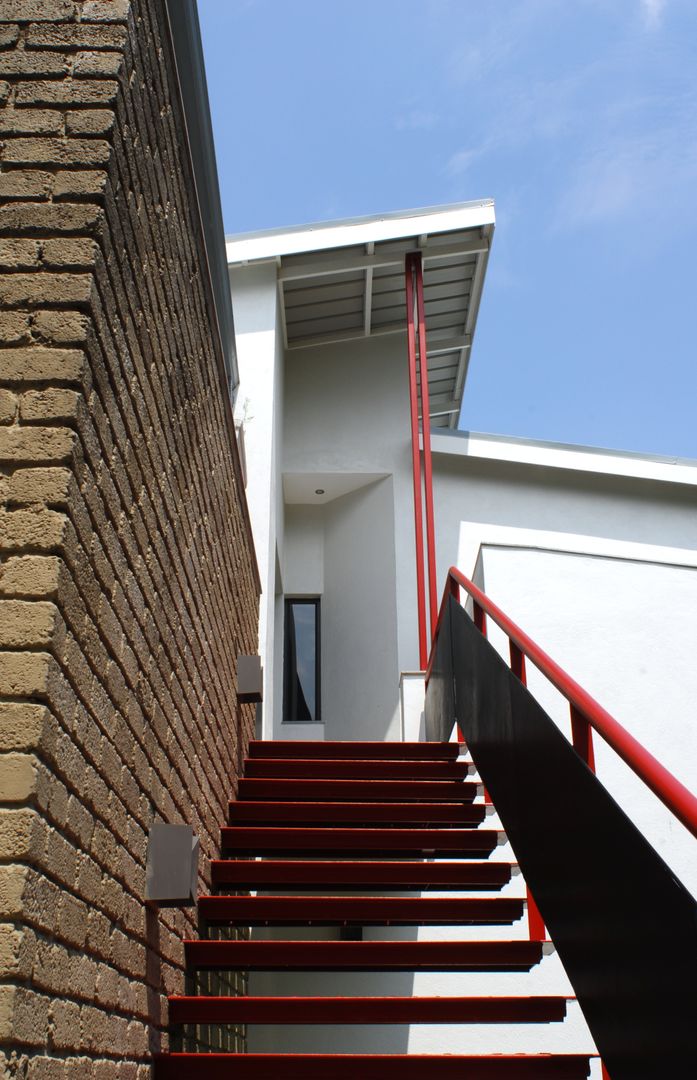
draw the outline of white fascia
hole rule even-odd
[[[431,433],[432,454],[446,455],[614,476],[623,478],[697,486],[697,461],[688,459],[559,443],[460,431],[454,431],[447,433]]]
[[[231,266],[266,260],[275,260],[287,255],[393,240],[416,235],[426,237],[434,234],[476,228],[495,224],[494,200],[487,199],[475,201],[375,215],[370,216],[234,235],[226,238],[227,258]]]

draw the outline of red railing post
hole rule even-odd
[[[416,342],[414,318],[414,297],[412,255],[407,255],[405,266],[405,281],[407,316],[407,334],[410,404],[414,512],[415,528],[417,605],[418,619],[419,658],[420,670],[426,670],[428,659],[428,644],[425,589],[421,467],[419,444],[418,399],[416,360]]]
[[[473,600],[473,613],[475,625],[485,638],[487,635],[487,629],[486,614],[483,608],[478,604],[476,600]]]
[[[591,725],[588,720],[574,705],[570,703],[570,710],[572,737],[572,741],[574,748],[591,770],[595,774],[595,760]]]
[[[525,687],[527,685],[525,658],[523,653],[513,641],[509,639],[510,665],[512,672],[521,682]]]

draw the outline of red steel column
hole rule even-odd
[[[422,258],[420,253],[415,253],[411,256],[415,274],[418,324],[419,362],[422,420],[427,550],[429,582],[429,600],[431,631],[431,637],[435,635],[438,612],[433,495],[431,451],[430,420],[425,311],[423,291],[423,279]]]
[[[412,257],[407,254],[405,266],[405,279],[407,314],[407,334],[410,401],[414,509],[415,531],[417,599],[420,670],[426,670],[428,662],[428,647],[425,587],[421,468],[419,445],[418,400],[416,361],[416,340],[414,320],[414,298]]]

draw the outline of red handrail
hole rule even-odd
[[[485,613],[505,632],[509,639],[547,678],[568,700],[574,712],[591,725],[693,835],[697,838],[697,798],[675,777],[634,737],[478,588],[454,566],[449,571],[431,651],[428,672],[430,676],[434,651],[447,595],[458,595],[457,585],[464,588],[474,601],[476,614],[478,608]]]

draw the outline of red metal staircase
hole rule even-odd
[[[221,829],[222,858],[212,864],[212,880],[219,894],[200,898],[199,911],[205,927],[339,927],[338,940],[256,939],[221,940],[213,938],[185,942],[186,964],[192,975],[203,971],[528,972],[541,960],[545,946],[539,940],[488,938],[486,927],[512,923],[524,916],[524,900],[476,893],[498,891],[511,880],[512,864],[487,859],[504,838],[501,831],[485,827],[486,809],[478,783],[466,779],[473,766],[460,758],[458,743],[400,743],[256,742],[251,744],[237,801],[230,804],[230,825]],[[169,998],[172,1031],[208,1025],[356,1025],[437,1023],[486,1024],[554,1023],[564,1019],[567,998],[534,996],[466,997],[267,996],[223,997],[200,994]],[[232,1077],[236,1080],[285,1080],[456,1077],[460,1080],[573,1080],[590,1075],[587,1054],[449,1055],[446,1045],[442,1054],[168,1053],[155,1057],[155,1080]],[[455,941],[362,940],[363,926],[481,926],[481,936]],[[400,892],[430,890],[462,895],[403,897]]]

